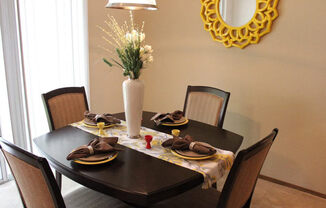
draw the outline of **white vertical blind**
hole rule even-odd
[[[2,137],[12,142],[13,140],[10,115],[7,90],[6,81],[3,52],[1,31],[0,34],[0,101],[1,105],[0,110],[0,137]],[[0,184],[5,181],[7,181],[8,177],[6,165],[5,160],[0,150]]]
[[[10,117],[12,128],[12,138],[14,143],[20,147],[28,149],[29,140],[27,136],[28,130],[26,123],[25,104],[25,97],[23,85],[23,80],[21,64],[21,52],[19,37],[17,10],[17,0],[0,0],[0,20],[2,41],[3,55],[3,59],[5,67],[5,73],[7,97],[8,100]]]
[[[1,105],[0,110],[0,136],[10,141],[13,141],[13,138],[11,126],[10,112],[9,108],[8,97],[5,72],[4,61],[3,53],[2,40],[1,31],[0,34],[0,101]]]
[[[73,86],[87,86],[88,82],[88,68],[87,21],[86,0],[19,0],[19,4],[21,27],[21,33],[23,57],[24,63],[25,91],[27,99],[29,120],[31,137],[33,138],[49,131],[44,108],[41,98],[41,94],[57,88]]]

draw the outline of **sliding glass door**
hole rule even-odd
[[[33,145],[32,139],[49,131],[43,105],[41,98],[41,94],[57,88],[75,86],[84,86],[88,89],[88,51],[87,28],[87,0],[48,0],[44,1],[40,0],[0,0],[0,36],[0,70],[0,136],[29,151],[33,151],[32,145]],[[8,179],[8,173],[9,169],[5,163],[4,156],[0,152],[0,184]]]

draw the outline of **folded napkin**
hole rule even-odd
[[[89,111],[85,111],[84,116],[86,121],[96,124],[99,122],[103,122],[107,125],[120,123],[120,120],[112,116],[114,115],[110,114],[98,114],[90,113]]]
[[[163,122],[172,122],[172,123],[179,120],[183,117],[183,112],[179,110],[177,110],[172,113],[158,113],[151,118],[151,120],[152,120],[157,124],[155,125],[159,125]]]
[[[122,150],[119,148],[115,147],[118,141],[118,137],[105,137],[101,138],[96,138],[90,141],[88,145],[83,145],[75,149],[67,156],[67,160],[72,160],[92,155],[105,153]]]
[[[171,147],[172,150],[189,150],[197,153],[200,154],[210,155],[216,153],[216,149],[209,145],[204,143],[194,141],[192,137],[188,135],[187,134],[184,138],[178,137],[174,137],[171,139],[169,139],[162,143],[162,146],[165,147]]]

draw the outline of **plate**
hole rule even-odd
[[[116,151],[114,151],[112,152],[100,154],[91,155],[87,157],[81,158],[79,158],[79,160],[87,162],[93,162],[102,161],[107,159],[111,157],[116,154]]]
[[[189,121],[188,119],[185,119],[185,121],[181,123],[177,123],[167,122],[162,122],[161,125],[168,126],[179,126],[187,124]]]
[[[192,160],[203,160],[211,158],[215,156],[215,153],[211,155],[202,155],[192,152],[190,153],[192,154],[188,154],[186,153],[191,151],[187,151],[171,150],[172,154],[173,154],[178,157],[185,159]]]
[[[98,130],[97,124],[90,123],[84,120],[83,121],[84,126],[91,128],[97,128]],[[116,124],[111,124],[107,125],[104,125],[104,128],[108,128],[113,126]]]
[[[109,162],[113,160],[118,156],[118,152],[114,152],[116,153],[102,154],[105,155],[105,158],[100,159],[100,157],[95,161],[91,159],[90,161],[87,161],[87,158],[80,159],[78,159],[74,160],[74,162],[85,165],[96,165],[105,163]],[[93,157],[94,156],[89,156],[88,159],[91,157]]]

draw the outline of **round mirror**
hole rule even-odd
[[[222,18],[228,25],[235,27],[240,27],[248,23],[253,17],[255,13],[256,7],[256,0],[220,0],[219,7],[219,11]]]

